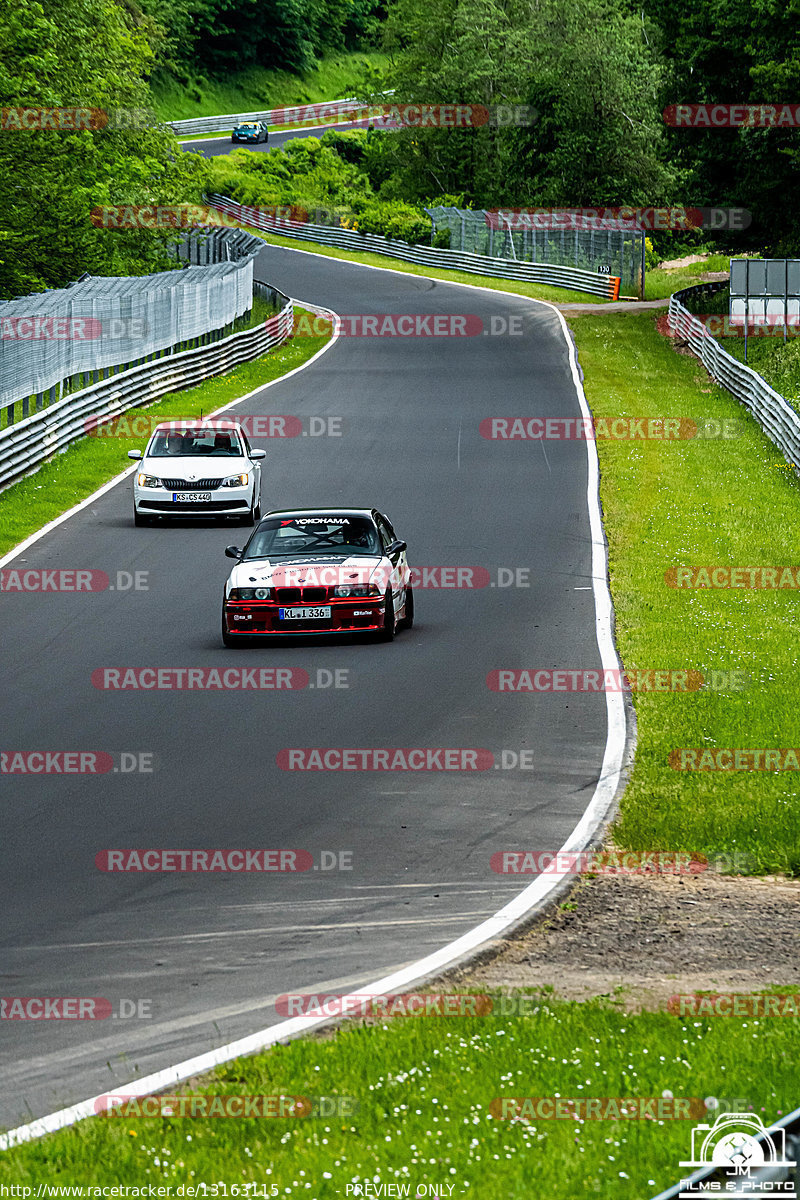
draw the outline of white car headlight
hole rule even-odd
[[[143,488],[148,487],[159,488],[163,487],[163,483],[161,479],[156,477],[151,476],[144,473],[138,473],[138,485]]]
[[[248,473],[243,473],[231,476],[223,480],[222,486],[227,487],[234,487],[247,486],[249,479]]]

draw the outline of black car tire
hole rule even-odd
[[[134,526],[139,527],[150,525],[151,519],[140,514],[134,506],[133,515]]]
[[[384,597],[385,612],[389,617],[382,630],[379,631],[378,640],[382,642],[389,642],[393,641],[396,633],[396,622],[394,618],[393,603],[391,586],[389,586]]]
[[[224,614],[223,612],[221,635],[223,644],[226,648],[231,648],[236,647],[239,643],[239,639],[227,631],[225,627]]]
[[[405,615],[399,624],[399,628],[404,629],[412,629],[414,622],[414,600],[413,589],[409,584],[406,588],[405,609]]]

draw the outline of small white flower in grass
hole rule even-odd
[[[331,1173],[329,1172],[323,1172],[322,1175],[323,1178],[329,1179],[333,1177]]]
[[[626,1179],[630,1178],[629,1177],[625,1172],[620,1171],[619,1173],[619,1177]]]

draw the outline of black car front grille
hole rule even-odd
[[[275,599],[278,604],[285,605],[301,604],[306,605],[314,605],[327,601],[329,597],[329,589],[325,587],[312,586],[306,587],[279,587],[275,589]]]
[[[162,481],[165,488],[170,490],[181,491],[210,491],[217,490],[221,485],[222,481],[220,478],[204,479],[193,481],[189,481],[172,478],[164,478]]]

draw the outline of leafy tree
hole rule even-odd
[[[195,155],[181,155],[172,134],[160,127],[118,124],[118,110],[146,115],[150,93],[141,78],[152,59],[146,31],[136,28],[112,0],[8,0],[0,26],[0,107],[76,107],[103,109],[112,119],[103,129],[53,130],[1,130],[0,135],[0,295],[6,298],[49,287],[62,286],[80,274],[141,274],[167,265],[164,233],[98,231],[91,223],[91,208],[105,204],[161,204],[200,199],[206,163]]]
[[[563,204],[653,202],[663,198],[673,181],[659,154],[663,135],[657,92],[660,64],[640,20],[614,0],[573,0],[567,7],[558,0],[485,0],[395,0],[386,25],[387,45],[400,53],[392,77],[398,99],[434,104],[459,103],[490,107],[528,104],[539,114],[533,126],[520,128],[489,124],[469,130],[448,129],[408,130],[386,136],[381,195],[415,197],[437,192],[461,192],[478,207],[528,203]]]

